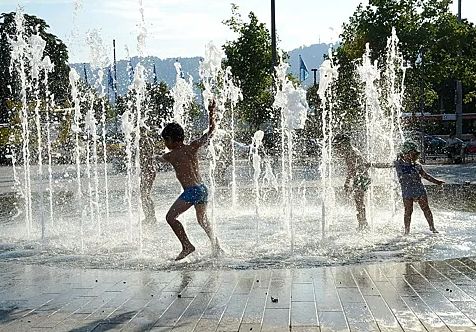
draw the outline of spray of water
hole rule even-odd
[[[231,187],[232,207],[235,208],[237,204],[237,196],[236,173],[236,166],[235,135],[235,108],[238,102],[243,99],[242,92],[238,85],[235,84],[231,69],[231,67],[226,67],[225,72],[223,86],[223,91],[226,98],[229,102],[230,108],[230,136],[231,156],[232,167],[231,174]]]
[[[401,121],[401,113],[405,73],[406,69],[403,58],[398,49],[398,38],[394,28],[392,34],[388,39],[386,58],[381,71],[377,60],[372,64],[370,45],[366,44],[366,50],[362,57],[361,63],[357,67],[357,73],[363,87],[362,96],[362,106],[365,117],[365,149],[367,159],[372,163],[384,163],[391,164],[396,155],[397,147],[403,140],[403,133]],[[385,196],[393,216],[396,210],[396,196],[397,184],[393,170],[371,169],[370,175],[372,179],[379,179],[380,184],[373,180],[367,194],[368,218],[371,224],[374,222],[377,205],[382,205],[382,198],[376,197],[376,185],[390,187],[389,194]]]
[[[21,127],[22,149],[23,175],[23,186],[21,192],[24,202],[25,225],[29,237],[32,229],[32,199],[30,165],[31,160],[30,149],[30,132],[27,96],[27,90],[31,89],[31,85],[27,78],[27,74],[28,64],[25,55],[29,53],[28,44],[25,38],[25,34],[24,15],[20,7],[15,14],[15,27],[17,32],[16,39],[9,40],[11,49],[11,55],[10,72],[13,76],[15,69],[20,79],[21,88],[20,92],[21,100]]]
[[[49,91],[48,78],[48,74],[53,71],[54,67],[49,57],[45,56],[43,60],[44,76],[45,95],[46,103],[46,107],[45,111],[46,117],[45,121],[47,145],[48,167],[48,183],[49,201],[50,223],[54,227],[54,219],[53,196],[53,183],[52,160],[51,130],[50,125],[51,125],[50,112],[55,109],[55,104],[54,95]]]
[[[294,247],[293,209],[293,138],[296,129],[303,129],[307,117],[308,107],[306,99],[306,93],[302,88],[294,86],[292,82],[287,77],[287,72],[289,65],[282,61],[279,65],[275,67],[276,77],[276,93],[273,108],[280,112],[281,126],[281,150],[282,154],[281,159],[282,174],[281,179],[281,189],[285,220],[291,240],[291,251]]]
[[[175,62],[174,64],[176,71],[176,82],[174,86],[171,90],[172,96],[174,100],[173,109],[173,117],[174,121],[181,125],[184,129],[185,132],[188,132],[189,126],[188,117],[187,119],[186,111],[192,103],[194,98],[193,84],[193,80],[191,75],[189,75],[188,80],[185,79],[182,70],[181,66],[179,62]]]
[[[252,142],[250,148],[249,154],[252,161],[253,171],[254,169],[253,179],[255,195],[255,211],[257,216],[259,215],[260,197],[260,190],[259,181],[261,173],[261,157],[259,154],[260,147],[263,145],[264,131],[259,130],[253,135]],[[256,224],[257,234],[259,234],[258,231],[258,221]]]
[[[215,213],[216,209],[216,201],[215,197],[216,189],[215,172],[219,155],[222,150],[222,146],[220,140],[220,124],[225,112],[225,97],[221,94],[219,94],[219,88],[220,80],[223,76],[223,72],[221,64],[224,57],[223,51],[211,42],[206,45],[204,60],[200,63],[199,74],[204,87],[204,89],[202,93],[204,102],[207,107],[214,100],[216,101],[217,109],[216,134],[211,138],[208,151],[210,158],[209,172],[210,184],[211,210],[210,208],[211,220],[211,226],[213,234],[215,234],[216,228],[216,217]],[[216,247],[213,242],[213,247]]]
[[[333,219],[333,214],[335,203],[335,194],[333,184],[333,179],[332,164],[333,160],[332,141],[334,133],[335,120],[333,115],[334,101],[333,97],[334,93],[333,90],[334,84],[338,76],[338,66],[333,62],[332,49],[329,49],[329,58],[322,63],[319,69],[319,73],[320,77],[318,93],[321,103],[321,125],[322,123],[321,157],[319,169],[321,180],[321,199],[322,203],[321,208],[322,237],[325,237],[328,226]]]
[[[104,85],[104,68],[110,67],[110,62],[107,56],[106,50],[101,37],[97,30],[93,30],[87,35],[87,40],[90,50],[90,63],[93,74],[96,73],[96,80],[94,85],[99,94],[99,99],[101,107],[101,116],[100,120],[102,129],[102,137],[98,135],[96,112],[94,108],[96,104],[96,98],[94,94],[89,94],[89,101],[91,106],[87,115],[86,127],[88,132],[88,136],[92,141],[92,153],[94,189],[91,194],[94,194],[94,204],[96,215],[95,223],[97,224],[98,234],[101,234],[101,225],[102,221],[100,200],[99,195],[99,179],[98,174],[99,170],[98,143],[99,139],[102,138],[103,156],[104,172],[104,202],[106,213],[106,220],[110,219],[109,218],[108,175],[107,168],[106,131],[105,87]]]
[[[76,174],[76,182],[77,192],[76,196],[77,202],[77,211],[83,211],[80,220],[80,229],[81,251],[84,251],[83,227],[84,217],[86,214],[86,210],[82,203],[82,194],[81,171],[81,156],[80,141],[81,129],[80,125],[82,116],[80,106],[81,98],[80,93],[78,87],[80,76],[75,70],[71,68],[69,74],[69,78],[71,89],[71,94],[74,112],[73,119],[73,124],[71,125],[71,129],[75,136],[75,152]]]

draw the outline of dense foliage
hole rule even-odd
[[[238,35],[237,39],[227,42],[223,47],[226,55],[225,66],[230,66],[234,76],[239,81],[243,96],[243,100],[238,104],[237,113],[242,121],[247,124],[247,134],[250,134],[263,127],[269,119],[272,113],[273,95],[273,82],[272,78],[273,72],[271,46],[271,36],[264,23],[260,23],[254,13],[250,12],[248,16],[250,22],[244,22],[238,12],[238,7],[232,4],[232,17],[223,23]]]
[[[370,0],[368,6],[359,6],[353,15],[343,27],[342,42],[336,53],[340,67],[339,74],[341,78],[338,83],[339,107],[341,111],[357,109],[355,102],[358,98],[354,80],[349,76],[356,60],[360,58],[365,50],[365,44],[369,43],[372,50],[372,56],[374,60],[384,61],[387,37],[391,34],[392,27],[395,27],[400,41],[401,52],[411,68],[407,71],[405,109],[408,113],[418,111],[420,97],[423,97],[425,111],[435,113],[453,113],[455,108],[455,80],[461,80],[464,88],[464,112],[474,112],[476,99],[476,26],[465,20],[459,22],[456,16],[450,12],[449,6],[452,0]]]
[[[46,41],[44,56],[48,55],[54,65],[53,72],[49,74],[49,90],[55,96],[56,104],[62,104],[68,99],[69,93],[69,79],[68,52],[65,44],[53,34],[47,32],[49,27],[44,20],[35,16],[24,14],[25,24],[25,33],[24,38],[26,39],[32,35],[38,33],[42,39]],[[9,121],[10,114],[7,104],[10,102],[14,103],[20,99],[19,94],[20,86],[18,75],[10,75],[10,63],[11,59],[10,52],[10,39],[15,40],[17,32],[15,21],[15,12],[5,13],[0,15],[0,122],[4,123]],[[25,71],[29,72],[28,66]]]

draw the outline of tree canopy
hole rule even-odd
[[[51,61],[54,65],[53,72],[49,74],[49,91],[54,94],[57,103],[65,102],[68,98],[69,92],[69,81],[68,76],[69,72],[67,47],[59,38],[47,31],[49,27],[44,20],[35,16],[24,14],[25,30],[25,39],[36,33],[46,42],[45,50],[43,56],[49,56]],[[14,101],[19,99],[19,86],[18,77],[10,74],[10,63],[11,57],[10,40],[16,38],[17,30],[15,22],[15,12],[0,14],[0,98],[1,102],[0,117],[0,121],[6,122],[8,120],[7,107],[7,100]]]
[[[420,84],[424,88],[423,92],[425,111],[436,112],[443,110],[450,112],[454,110],[454,80],[461,80],[464,86],[465,110],[474,109],[475,104],[476,78],[476,27],[466,20],[459,22],[456,16],[449,11],[450,0],[370,0],[366,7],[360,5],[348,22],[343,26],[342,43],[336,52],[341,67],[339,75],[348,79],[348,71],[352,69],[356,59],[360,58],[365,50],[365,44],[369,43],[372,50],[372,58],[384,62],[387,38],[391,33],[392,27],[395,27],[400,41],[401,52],[411,69],[407,71],[406,86],[406,111],[416,111],[420,95]],[[342,103],[341,107],[349,109],[355,107],[356,93],[351,84],[346,84],[340,80],[340,99]]]
[[[229,28],[238,34],[238,38],[232,41],[228,41],[223,47],[226,55],[225,66],[230,66],[233,76],[239,80],[243,95],[243,100],[238,103],[237,108],[237,113],[241,118],[241,120],[249,125],[249,133],[253,132],[261,128],[269,118],[272,111],[273,97],[272,86],[273,82],[272,77],[273,73],[271,47],[271,36],[264,23],[260,23],[254,13],[250,12],[248,16],[250,22],[244,22],[241,16],[238,12],[238,7],[232,3],[232,17],[224,22]]]

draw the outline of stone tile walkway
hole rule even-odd
[[[0,331],[216,331],[472,331],[476,331],[476,258],[464,258],[438,261],[313,268],[309,269],[192,271],[149,271],[93,270],[24,265],[11,263],[0,263]]]

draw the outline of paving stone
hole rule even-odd
[[[267,332],[274,332],[289,331],[290,321],[289,313],[289,308],[266,308],[263,319],[262,330],[260,331]]]
[[[352,266],[303,269],[223,271],[138,271],[72,269],[42,266],[25,266],[20,264],[0,262],[0,331],[155,331],[322,331],[476,331],[476,260],[471,257],[441,261],[372,264],[368,266]]]
[[[343,312],[341,311],[323,311],[318,314],[320,324],[321,332],[340,331],[349,331],[348,323]]]
[[[317,312],[315,302],[291,302],[291,325],[293,328],[299,326],[319,326],[317,316]]]

